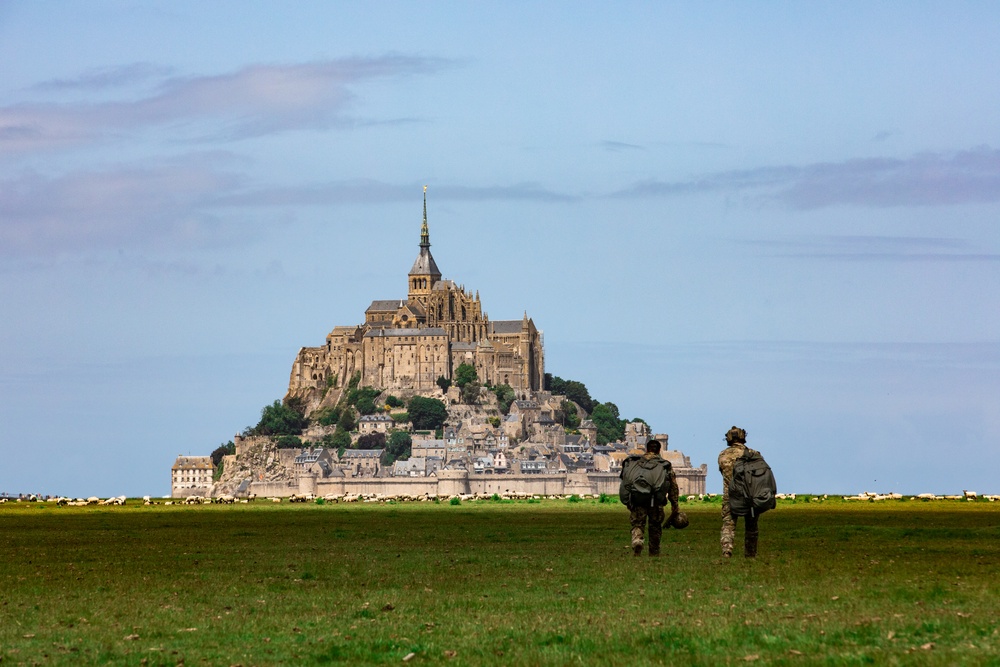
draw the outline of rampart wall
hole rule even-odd
[[[286,497],[293,494],[334,495],[431,496],[445,497],[464,494],[523,494],[544,496],[618,494],[619,478],[616,473],[514,474],[471,474],[463,470],[441,470],[433,477],[400,477],[378,478],[374,477],[320,478],[314,474],[302,474],[294,481],[252,482],[247,491],[260,497]],[[706,466],[695,469],[677,470],[678,487],[682,495],[705,493]]]

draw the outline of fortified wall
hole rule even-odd
[[[422,495],[442,497],[465,494],[522,494],[547,496],[617,494],[620,480],[617,473],[513,474],[474,474],[464,470],[439,470],[434,475],[426,477],[346,477],[323,479],[315,474],[300,474],[294,480],[254,481],[247,487],[246,492],[261,497],[285,497],[295,494],[312,494],[317,496],[371,494],[387,496]],[[680,495],[704,494],[708,467],[704,463],[700,468],[675,469]]]

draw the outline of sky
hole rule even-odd
[[[205,455],[259,419],[261,408],[284,395],[298,348],[321,345],[333,326],[361,323],[372,299],[406,298],[406,274],[418,251],[424,184],[433,256],[445,277],[478,292],[491,320],[531,318],[544,333],[547,372],[585,383],[596,400],[615,402],[624,418],[641,417],[698,465],[708,464],[708,491],[722,490],[715,460],[730,426],[740,425],[774,468],[780,492],[999,493],[1000,373],[1000,5],[993,3],[356,2],[0,1],[0,405],[0,492],[81,495],[169,495],[170,467],[178,454]]]

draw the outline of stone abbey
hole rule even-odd
[[[337,326],[327,335],[325,346],[301,348],[292,367],[287,396],[313,401],[325,387],[343,387],[355,373],[361,372],[361,385],[401,392],[431,392],[437,390],[439,377],[451,379],[457,367],[463,363],[474,366],[483,384],[508,384],[522,397],[544,388],[544,354],[542,333],[526,314],[519,320],[491,320],[484,310],[477,291],[473,295],[462,286],[443,278],[430,250],[426,192],[424,187],[423,220],[420,232],[419,254],[408,274],[406,299],[374,300],[365,312],[364,323],[352,326]]]

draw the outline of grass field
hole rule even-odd
[[[634,558],[628,546],[627,511],[619,504],[593,501],[481,502],[463,504],[158,506],[64,508],[27,503],[0,505],[0,665],[96,664],[164,665],[433,664],[474,665],[813,664],[1000,665],[1000,503],[896,501],[858,505],[833,499],[820,503],[783,503],[762,518],[760,556],[756,561],[719,559],[719,505],[688,505],[689,529],[666,531],[663,558]]]

